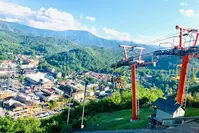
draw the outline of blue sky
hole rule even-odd
[[[199,0],[0,0],[0,20],[11,21],[16,22],[28,25],[33,27],[54,30],[66,30],[70,29],[79,30],[86,30],[98,36],[109,39],[130,40],[137,42],[144,42],[146,43],[157,38],[171,34],[177,32],[175,29],[175,25],[180,25],[186,27],[199,28]]]

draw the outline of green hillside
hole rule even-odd
[[[92,71],[104,70],[104,72],[108,72],[107,68],[109,68],[110,64],[121,58],[118,53],[119,50],[106,48],[102,48],[94,46],[83,46],[72,42],[65,39],[53,38],[52,37],[26,36],[18,35],[14,33],[6,31],[0,31],[0,55],[1,55],[0,59],[12,59],[15,57],[10,57],[9,53],[18,54],[25,54],[34,56],[35,55],[42,55],[45,57],[47,62],[51,65],[62,71],[71,70],[94,70]],[[67,65],[70,64],[69,66]],[[69,68],[66,67],[68,66]]]

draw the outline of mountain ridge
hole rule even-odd
[[[157,46],[151,45],[140,44],[133,42],[124,41],[116,40],[110,40],[98,37],[87,31],[81,30],[71,30],[59,31],[55,31],[44,29],[40,29],[17,23],[1,21],[0,19],[0,30],[10,31],[17,34],[25,35],[29,35],[46,37],[50,37],[63,38],[76,43],[83,45],[88,45],[100,47],[113,48],[118,48],[120,44],[133,45],[143,46],[144,47],[150,51],[157,48]]]

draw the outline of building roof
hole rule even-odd
[[[15,103],[19,103],[21,102],[11,99],[8,100],[4,102],[4,103],[10,106],[11,106]]]
[[[46,73],[42,73],[38,72],[39,73],[27,74],[27,77],[36,82],[40,82],[40,79],[44,80],[43,81],[43,83],[47,82],[51,81],[50,80],[46,78]]]
[[[48,88],[47,90],[52,93],[55,91],[51,88]]]
[[[180,107],[182,106],[171,98],[163,99],[164,98],[159,98],[152,104],[155,106],[159,109],[164,111],[165,112],[170,113],[168,114],[172,114]]]
[[[19,103],[15,103],[11,106],[14,108],[20,107],[24,107],[25,106]]]

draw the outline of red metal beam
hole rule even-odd
[[[198,39],[199,35],[198,33],[196,36],[196,38],[194,44],[195,47],[197,44]]]
[[[177,96],[177,102],[181,104],[183,103],[185,88],[186,80],[186,76],[188,67],[188,63],[189,61],[190,55],[187,55],[183,57],[182,62],[182,66],[180,75],[180,79],[178,87]]]
[[[137,105],[136,90],[136,64],[132,64],[132,76],[131,74],[132,78],[132,120],[138,120],[137,111]]]
[[[183,103],[185,89],[186,81],[186,75],[188,66],[189,58],[191,56],[187,55],[183,57],[182,62],[182,66],[180,74],[180,78],[178,86],[177,97],[177,102],[181,104]],[[182,42],[183,44],[182,40],[183,34],[182,36],[183,28],[179,26],[176,26],[176,29],[180,29],[180,37],[179,44],[179,48],[182,48]]]

